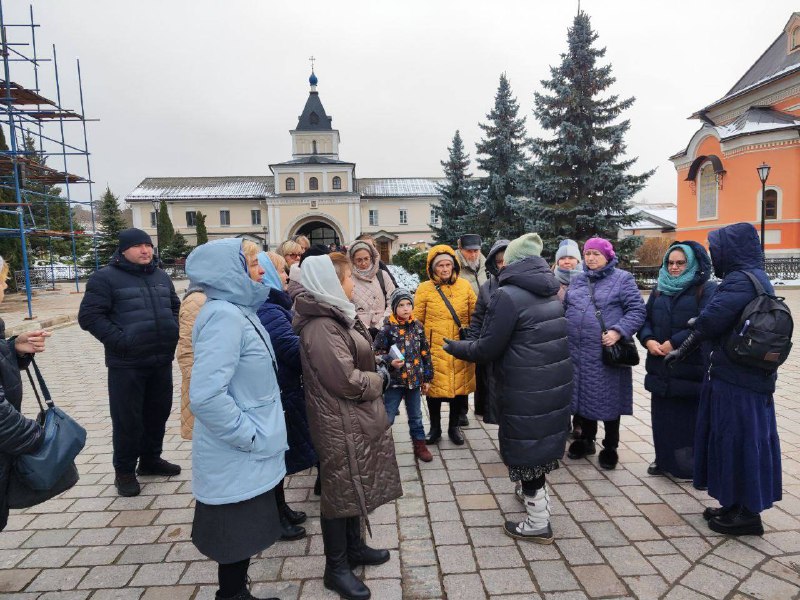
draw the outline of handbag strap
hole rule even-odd
[[[594,292],[594,283],[590,281],[588,283],[590,295],[590,299],[592,303],[595,308],[595,315],[599,321],[603,333],[606,333],[608,330],[605,324],[601,311],[597,305],[595,301]]]
[[[39,385],[39,389],[38,390],[30,371],[29,367],[25,367],[25,371],[28,377],[35,396],[42,412],[46,410],[42,402],[39,392],[40,388],[43,397],[48,408],[52,408],[55,406],[48,388],[45,382],[40,370],[33,357],[31,357],[30,365],[32,365]]]
[[[271,362],[274,373],[277,380],[278,374],[278,370],[275,357],[269,345],[259,329],[256,325],[245,312],[237,305],[243,315],[247,320],[253,327],[258,335],[262,340],[270,357]]]
[[[439,285],[436,285],[435,288],[441,297],[445,305],[449,311],[458,329],[462,329],[462,324],[455,311],[452,305],[449,301]]]

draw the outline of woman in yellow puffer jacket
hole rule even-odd
[[[459,276],[460,266],[454,250],[446,245],[437,245],[428,250],[427,271],[430,279],[420,284],[416,292],[414,306],[414,316],[422,323],[431,348],[434,373],[434,378],[426,398],[432,426],[426,444],[436,444],[441,437],[441,402],[450,402],[448,435],[455,444],[460,445],[464,443],[463,435],[458,425],[459,415],[466,412],[468,395],[475,390],[475,365],[458,359],[443,351],[444,339],[459,339],[459,327],[442,297],[446,297],[460,322],[460,327],[467,329],[476,304],[477,298],[470,284]]]

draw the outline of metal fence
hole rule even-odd
[[[57,282],[75,281],[75,266],[59,264],[54,266],[34,267],[30,268],[30,280],[32,289],[54,289]],[[162,266],[163,270],[173,279],[181,280],[187,278],[184,264],[167,264]],[[14,275],[15,290],[25,290],[25,275],[23,270],[16,270]],[[96,269],[92,267],[77,267],[78,280],[86,280]]]
[[[765,269],[771,280],[780,280],[787,281],[800,280],[800,258],[794,257],[788,258],[767,258],[765,261]],[[640,289],[652,289],[656,284],[660,267],[658,266],[636,266],[631,269],[637,284]]]

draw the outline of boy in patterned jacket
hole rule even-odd
[[[390,296],[392,314],[384,319],[384,324],[375,337],[374,348],[377,360],[390,369],[391,381],[390,386],[384,394],[384,401],[388,418],[391,425],[398,413],[400,403],[404,398],[409,424],[409,429],[415,456],[426,463],[432,461],[432,456],[425,443],[425,434],[422,421],[421,395],[426,394],[433,378],[433,369],[429,345],[422,326],[413,316],[413,297],[408,290],[397,287]]]

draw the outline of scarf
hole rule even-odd
[[[694,280],[699,266],[697,260],[694,250],[688,245],[682,244],[675,244],[669,248],[664,257],[661,269],[660,268],[657,284],[657,290],[665,295],[672,296],[679,294],[689,286]],[[671,275],[668,271],[668,259],[671,252],[677,249],[682,250],[686,257],[687,263],[686,268],[680,275],[676,276]]]
[[[257,256],[260,266],[265,272],[262,280],[262,284],[272,289],[283,290],[283,285],[279,274],[266,252],[260,252]]]
[[[311,257],[303,261],[301,272],[301,285],[318,301],[336,308],[352,321],[356,319],[356,307],[346,296],[332,263],[328,255]]]
[[[618,258],[616,256],[604,266],[595,270],[589,269],[585,262],[583,264],[583,271],[589,280],[600,280],[610,275],[614,270],[618,262]]]
[[[557,280],[562,284],[568,287],[572,278],[578,274],[583,272],[582,265],[583,265],[582,261],[578,263],[575,269],[571,270],[564,269],[558,266],[556,266],[554,273]]]

